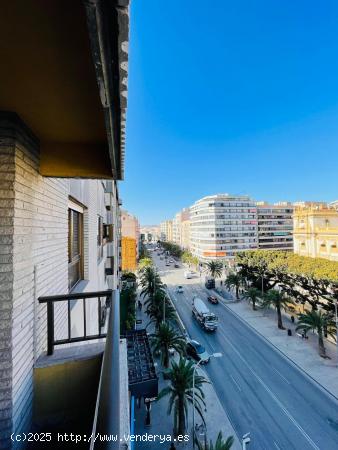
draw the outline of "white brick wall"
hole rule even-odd
[[[5,398],[6,404],[0,402],[0,417],[12,419],[12,430],[27,429],[30,422],[33,391],[33,371],[34,357],[46,349],[46,306],[37,304],[37,297],[41,295],[49,295],[67,291],[67,240],[68,226],[67,221],[68,183],[62,180],[42,178],[38,173],[39,155],[37,141],[22,133],[18,139],[10,138],[1,141],[0,151],[1,155],[1,179],[0,201],[1,220],[0,230],[1,240],[0,253],[2,257],[1,272],[7,275],[1,278],[1,310],[5,309],[5,314],[1,313],[1,329],[0,342],[1,348],[5,348],[5,361],[0,364],[6,371],[0,373],[0,386],[11,387],[1,397]],[[62,308],[56,308],[56,320],[59,327],[64,326],[62,315]],[[10,424],[8,420],[0,428]]]
[[[0,449],[10,442],[6,439],[11,431],[28,430],[31,421],[33,388],[33,369],[35,360],[46,350],[47,334],[46,305],[40,305],[36,300],[40,296],[68,293],[68,203],[70,195],[84,205],[84,272],[87,283],[81,283],[76,289],[82,291],[102,290],[107,288],[104,271],[106,249],[104,247],[104,256],[98,265],[97,254],[97,215],[99,214],[105,219],[104,189],[100,180],[70,180],[45,178],[39,175],[39,157],[38,142],[25,127],[15,130],[10,123],[2,121],[0,125]],[[62,303],[55,308],[55,337],[67,336],[66,304]],[[97,303],[88,301],[87,313],[88,333],[97,331]],[[72,333],[77,336],[82,330],[82,301],[72,309],[73,324]]]

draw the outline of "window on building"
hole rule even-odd
[[[80,212],[70,208],[68,210],[68,280],[68,284],[70,290],[83,278],[83,214]]]

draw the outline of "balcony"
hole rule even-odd
[[[103,291],[40,297],[39,302],[46,305],[47,321],[47,354],[39,358],[34,369],[34,405],[33,432],[71,433],[85,435],[109,435],[122,436],[129,433],[130,416],[129,403],[130,396],[149,398],[157,397],[158,391],[158,381],[147,336],[145,330],[136,330],[128,332],[125,336],[120,337],[119,290]],[[94,443],[82,442],[75,448],[84,449],[114,449],[129,448],[124,443],[98,440]],[[61,308],[64,314],[63,337],[58,336],[57,318]],[[33,449],[45,448],[34,443]],[[63,441],[55,448],[63,448]],[[75,328],[83,332],[74,333]]]
[[[35,369],[34,431],[39,430],[61,432],[69,431],[82,433],[88,435],[95,433],[120,435],[120,405],[128,400],[128,392],[120,392],[120,370],[124,371],[124,379],[127,368],[126,350],[124,358],[120,360],[121,346],[119,331],[119,291],[104,291],[52,296],[39,298],[39,303],[47,305],[47,355],[38,359]],[[66,336],[57,337],[57,313],[62,307],[66,317],[64,329]],[[121,448],[117,444],[106,447],[97,442],[92,448],[107,448],[116,449]],[[74,333],[75,324],[79,325],[82,321],[82,334]],[[81,448],[90,448],[88,443]],[[77,315],[72,313],[77,308]]]

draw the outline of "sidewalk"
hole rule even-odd
[[[243,300],[235,303],[233,294],[228,294],[228,300],[218,295],[224,305],[238,316],[255,330],[293,362],[303,370],[318,383],[338,399],[338,372],[337,349],[336,345],[326,340],[325,343],[327,354],[331,359],[324,359],[319,356],[318,351],[318,340],[317,335],[311,332],[308,333],[308,339],[303,339],[296,334],[295,329],[296,325],[291,322],[290,316],[286,313],[282,313],[284,328],[292,330],[292,336],[287,336],[287,330],[279,330],[277,327],[277,312],[273,309],[252,311],[252,305]]]
[[[227,438],[228,436],[233,435],[235,440],[231,450],[240,450],[241,446],[234,430],[226,414],[219,401],[212,384],[204,384],[203,388],[205,395],[206,407],[207,411],[205,415],[208,442],[211,438],[215,443],[219,431],[222,431],[223,437]],[[173,415],[167,415],[168,401],[169,397],[165,397],[158,402],[153,402],[151,406],[151,426],[145,426],[146,410],[143,399],[139,409],[135,403],[135,434],[139,435],[152,434],[173,436]],[[135,442],[135,450],[162,449],[167,450],[170,446],[170,439],[163,442],[159,440],[155,442]],[[177,449],[188,450],[192,449],[192,439],[191,435],[192,425],[192,406],[189,404],[189,413],[187,431],[189,437],[189,441],[185,443],[174,442]],[[161,372],[162,368],[158,359],[154,359],[157,366],[157,373],[159,377],[159,392],[168,385],[167,381],[163,379]],[[137,327],[144,327],[149,321],[142,308],[142,312],[137,310],[137,319],[142,319],[142,324]],[[200,424],[201,420],[196,412],[195,417],[195,423]],[[207,376],[203,369],[198,369],[201,375]],[[148,326],[148,332],[152,332],[151,326]]]

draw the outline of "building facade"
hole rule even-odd
[[[122,240],[121,249],[122,247],[121,260],[122,270],[129,270],[134,271],[137,267],[137,261],[139,253],[139,249],[140,231],[139,223],[137,218],[126,211],[122,209],[121,214],[121,230]]]
[[[182,220],[181,225],[181,247],[185,250],[189,250],[190,248],[190,219],[186,219],[188,220]]]
[[[312,205],[307,207],[299,207],[294,210],[294,252],[302,256],[317,257],[325,258],[331,260],[338,261],[338,211],[334,208],[330,208],[323,206],[316,206]]]
[[[287,202],[281,202],[274,204],[269,204],[265,202],[257,202],[258,240],[258,245],[259,249],[280,250],[293,251],[293,207],[291,203]]]
[[[161,234],[160,230],[160,226],[156,225],[148,225],[144,226],[140,226],[140,234],[143,235],[145,241],[154,243],[160,240]]]
[[[130,237],[122,236],[121,257],[121,266],[123,271],[132,271],[134,272],[137,268],[137,246],[135,238]]]
[[[190,209],[188,208],[184,208],[184,209],[177,213],[173,219],[172,222],[172,242],[182,247],[184,247],[183,239],[187,240],[187,222],[189,221],[190,217]],[[183,231],[183,227],[185,228],[184,232]],[[185,233],[185,236],[182,235]]]
[[[160,240],[164,241],[171,242],[173,238],[173,224],[172,220],[166,220],[160,223]]]
[[[6,18],[1,17],[0,36],[8,69],[0,73],[0,344],[0,448],[21,448],[24,441],[13,443],[10,436],[39,429],[33,407],[38,391],[47,386],[52,395],[43,395],[43,407],[49,407],[48,425],[60,419],[67,426],[67,405],[75,410],[76,406],[67,396],[72,390],[61,391],[61,384],[50,379],[42,387],[36,374],[45,370],[52,375],[58,374],[59,382],[69,367],[65,385],[73,386],[79,372],[70,368],[80,364],[76,357],[94,344],[98,363],[102,362],[106,339],[100,333],[109,320],[114,346],[110,354],[116,376],[112,383],[115,391],[113,428],[118,434],[122,428],[121,411],[128,411],[128,386],[120,382],[119,371],[127,379],[127,357],[120,355],[118,350],[127,347],[120,339],[118,324],[119,317],[120,231],[118,181],[123,179],[128,49],[128,2],[118,6],[99,0],[95,2],[69,2],[66,15],[62,4],[52,0],[47,5],[29,0],[23,3],[14,0],[8,4]],[[100,398],[101,385],[93,376],[90,386],[101,414],[103,407]],[[10,36],[13,28],[17,28],[15,41]],[[15,73],[25,73],[23,77],[7,76]]]
[[[177,213],[174,217],[172,221],[172,242],[178,245],[181,245],[181,213]]]
[[[336,200],[332,202],[328,205],[331,207],[337,210],[338,210],[338,200]]]
[[[238,251],[253,249],[257,249],[258,245],[257,232],[257,208],[255,202],[251,200],[248,196],[235,196],[227,194],[218,194],[205,197],[197,201],[190,209],[190,248],[192,253],[202,261],[227,259],[232,260]]]

